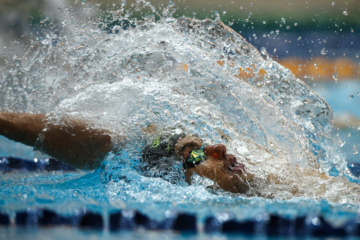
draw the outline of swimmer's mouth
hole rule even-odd
[[[245,169],[244,171],[245,165],[240,163],[235,163],[228,167],[228,171],[231,173],[237,173],[235,172],[244,173]]]

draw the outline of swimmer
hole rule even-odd
[[[102,161],[109,152],[116,149],[120,142],[114,144],[113,138],[114,134],[107,130],[101,129],[95,129],[81,121],[69,118],[62,118],[62,124],[57,125],[49,124],[46,115],[42,114],[12,113],[4,112],[0,112],[0,134],[12,140],[34,147],[51,156],[80,169],[94,169],[100,166]],[[235,156],[227,153],[226,146],[221,144],[211,145],[207,146],[203,144],[202,140],[193,136],[177,135],[172,135],[168,136],[160,136],[154,139],[152,143],[146,146],[143,152],[143,160],[153,164],[161,158],[166,156],[175,155],[184,167],[185,180],[190,184],[192,175],[196,174],[214,181],[214,187],[235,193],[246,193],[249,189],[249,182],[252,181],[253,175],[246,172],[244,164],[238,162]],[[120,141],[125,141],[123,137],[119,137]]]

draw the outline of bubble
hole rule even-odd
[[[348,16],[348,12],[345,10],[344,9],[343,14],[344,16]]]

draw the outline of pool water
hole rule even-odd
[[[52,124],[61,124],[62,117],[69,116],[87,121],[96,126],[127,137],[128,143],[108,155],[100,168],[94,171],[39,171],[35,172],[17,171],[1,174],[0,209],[14,221],[19,212],[47,208],[64,217],[78,216],[85,212],[100,214],[104,220],[103,231],[78,230],[74,227],[38,228],[0,227],[0,238],[21,238],[30,234],[41,239],[67,237],[92,238],[96,239],[122,237],[135,238],[212,238],[213,234],[205,234],[209,216],[214,218],[220,225],[233,219],[239,222],[250,221],[255,230],[251,233],[256,237],[265,237],[271,219],[277,216],[294,221],[301,218],[306,225],[304,235],[312,235],[315,227],[327,225],[322,222],[323,217],[332,227],[331,234],[339,227],[343,231],[345,223],[352,222],[342,235],[356,234],[360,194],[356,185],[357,177],[348,172],[347,161],[357,161],[357,155],[346,147],[357,148],[358,130],[350,125],[351,130],[338,131],[332,124],[332,112],[322,94],[336,113],[344,109],[358,118],[356,95],[352,92],[355,88],[345,86],[357,83],[347,81],[341,89],[334,83],[316,89],[319,95],[290,72],[267,56],[263,56],[240,36],[224,25],[220,19],[201,21],[193,19],[166,17],[158,21],[151,19],[138,24],[135,28],[121,29],[110,34],[89,26],[81,26],[81,31],[70,41],[63,36],[56,40],[62,44],[54,45],[51,38],[41,42],[22,58],[16,58],[3,77],[7,84],[0,92],[2,110],[11,109],[18,111],[48,113]],[[146,138],[143,128],[154,123],[160,129],[175,128],[180,131],[201,136],[207,144],[222,143],[247,166],[248,171],[255,174],[263,195],[250,197],[211,189],[212,181],[195,175],[191,186],[175,170],[176,185],[158,177],[146,177],[137,169]],[[159,223],[181,212],[196,217],[197,235],[177,235],[173,232],[147,231],[109,233],[109,216],[113,211],[122,209],[136,210]],[[30,159],[48,157],[27,147],[1,137],[0,155]],[[323,183],[318,176],[302,176],[302,170],[315,168],[338,177]],[[222,237],[220,227],[214,226],[215,236]],[[277,176],[281,181],[267,181],[269,176]],[[334,89],[343,91],[332,98]],[[348,104],[344,98],[353,94]]]

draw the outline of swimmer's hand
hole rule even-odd
[[[112,151],[113,145],[111,139],[110,132],[102,129],[98,129],[90,128],[88,125],[81,121],[68,118],[63,119],[64,124],[58,125],[48,124],[47,117],[43,114],[37,114],[15,113],[0,112],[0,134],[12,140],[31,146],[36,147],[45,153],[77,168],[86,169],[94,169],[100,166],[102,160],[108,152]]]

